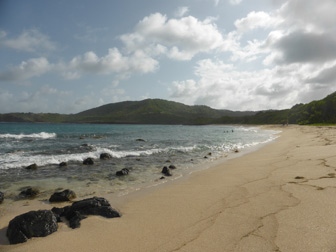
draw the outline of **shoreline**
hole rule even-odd
[[[114,195],[113,200],[135,193],[139,190],[151,191],[147,188],[155,188],[158,186],[166,185],[187,177],[192,173],[210,168],[228,160],[232,158],[236,158],[247,153],[252,152],[277,138],[274,130],[266,141],[262,140],[259,142],[251,142],[235,147],[240,150],[236,154],[233,147],[229,150],[225,151],[221,153],[214,150],[210,152],[198,153],[199,155],[195,157],[191,156],[191,161],[180,164],[178,159],[174,161],[176,154],[170,154],[166,157],[162,157],[160,162],[152,162],[156,168],[153,172],[153,176],[148,179],[136,183],[137,178],[131,178],[125,182],[115,183],[115,188],[111,188],[111,184],[110,180],[100,180],[97,184],[88,182],[86,186],[81,180],[66,181],[66,176],[60,177],[41,178],[31,181],[30,178],[22,177],[21,183],[14,183],[8,191],[4,191],[7,197],[0,210],[0,217],[2,211],[7,208],[6,205],[13,204],[17,201],[26,201],[26,206],[32,201],[44,201],[48,204],[47,197],[54,193],[57,189],[70,189],[77,193],[77,200],[83,199],[93,195],[105,195],[110,196],[110,193]],[[18,199],[17,193],[28,187],[36,188],[41,191],[36,198],[30,199]],[[160,165],[165,166],[171,164],[177,165],[178,169],[172,171],[174,176],[165,176],[161,173]],[[59,171],[59,166],[56,162],[55,164],[46,164],[44,168],[46,167],[55,173]],[[74,167],[78,169],[83,169],[82,162],[77,161],[68,161],[71,163],[70,167]],[[111,161],[107,164],[103,162],[96,157],[98,161],[98,167],[110,165]],[[106,175],[110,176],[110,170],[106,169]],[[256,130],[261,127],[250,126]],[[239,125],[235,127],[246,128],[245,126]],[[130,166],[129,164],[124,166],[120,165],[120,168]],[[137,176],[138,174],[134,175],[132,172],[131,176]],[[163,175],[165,179],[160,179]],[[48,133],[52,135],[57,133]],[[3,188],[6,188],[6,183]],[[114,164],[112,159],[112,166]],[[131,165],[138,165],[134,163]],[[188,160],[188,158],[183,159]],[[163,161],[167,159],[168,161]]]
[[[185,179],[180,179],[146,192],[137,193],[122,202],[113,202],[105,195],[113,207],[117,207],[124,216],[117,219],[107,219],[91,216],[83,221],[80,229],[72,230],[62,223],[59,227],[59,231],[47,237],[30,239],[27,243],[16,245],[7,245],[5,231],[9,221],[17,215],[32,210],[37,210],[36,205],[41,205],[41,201],[24,206],[26,202],[20,202],[21,208],[13,208],[11,213],[0,217],[0,251],[60,251],[166,251],[319,251],[336,251],[336,220],[334,212],[336,212],[336,181],[335,177],[336,161],[334,154],[336,150],[336,127],[314,127],[296,126],[282,127],[266,126],[266,129],[282,130],[281,137],[253,152],[248,153],[240,157],[227,160],[211,168],[192,173]]]

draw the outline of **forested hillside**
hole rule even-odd
[[[313,101],[307,104],[297,104],[290,109],[282,110],[272,110],[256,112],[247,111],[241,112],[226,110],[218,110],[205,106],[190,106],[175,102],[158,99],[148,99],[141,101],[129,101],[109,104],[74,114],[64,115],[66,114],[44,113],[18,113],[0,114],[0,122],[34,122],[67,123],[101,123],[146,124],[192,124],[196,125],[209,124],[280,124],[288,122],[292,124],[336,124],[336,92],[319,101]]]

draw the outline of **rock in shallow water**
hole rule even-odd
[[[67,162],[61,162],[59,165],[59,167],[66,167],[67,166]]]
[[[7,236],[9,240],[10,244],[16,244],[25,242],[29,239],[33,237],[44,237],[56,231],[58,227],[56,218],[52,211],[48,210],[40,210],[38,211],[32,211],[18,216],[11,220],[8,227],[7,232]]]
[[[88,158],[84,160],[83,163],[85,165],[93,165],[94,163],[93,159],[92,158]]]
[[[172,176],[171,170],[166,166],[164,166],[161,172],[166,176]]]
[[[105,160],[111,159],[113,157],[109,154],[107,153],[104,153],[100,154],[100,159]]]
[[[124,168],[121,170],[116,172],[116,176],[122,176],[130,174],[129,173],[129,169],[128,168]]]
[[[26,167],[25,169],[30,170],[36,170],[38,167],[36,163],[32,164]]]
[[[0,192],[0,205],[4,200],[4,193],[2,192]]]
[[[60,202],[71,201],[71,200],[76,198],[76,194],[72,190],[68,190],[68,189],[61,192],[56,192],[50,197],[49,201],[52,202]]]
[[[176,169],[176,166],[174,165],[169,165],[169,167],[167,168],[172,169]]]
[[[19,196],[17,196],[21,199],[26,198],[30,198],[30,199],[34,198],[40,194],[40,192],[38,188],[34,187],[28,187],[28,188],[20,192]]]

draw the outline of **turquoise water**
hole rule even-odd
[[[275,137],[274,132],[251,127],[215,126],[178,126],[156,125],[117,125],[95,124],[40,124],[18,123],[0,123],[0,190],[14,199],[21,189],[26,186],[34,186],[47,193],[60,188],[67,188],[77,190],[77,194],[87,195],[94,192],[101,191],[108,193],[124,193],[141,188],[142,186],[161,182],[160,178],[164,175],[161,172],[163,166],[175,165],[177,169],[173,170],[173,176],[165,179],[173,179],[191,172],[202,164],[207,165],[207,163],[231,153],[236,149],[240,150],[273,140]],[[129,175],[122,177],[117,177],[115,172],[127,167],[130,171]],[[92,166],[82,165],[83,160],[89,157],[93,158],[95,162]],[[109,160],[99,160],[100,153],[108,153],[113,157]],[[38,165],[38,170],[28,170],[24,167],[34,163]],[[67,167],[59,167],[60,162],[69,162]],[[140,139],[145,141],[136,141]]]

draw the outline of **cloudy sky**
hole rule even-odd
[[[330,0],[171,0],[93,0],[0,0],[0,113],[13,112],[45,112],[74,113],[104,104],[128,100],[140,100],[148,98],[159,98],[176,101],[191,105],[200,104],[219,109],[246,110],[280,109],[322,98],[336,90],[336,0]]]

